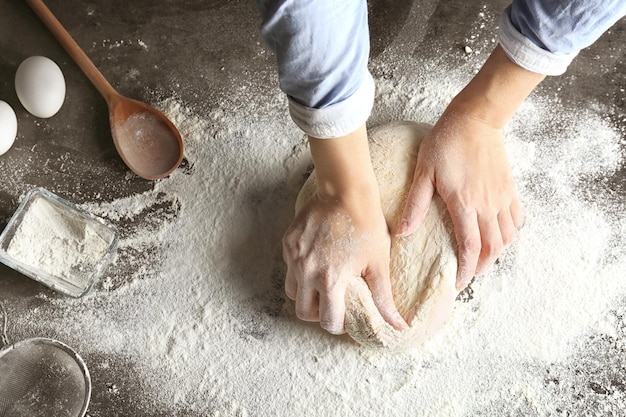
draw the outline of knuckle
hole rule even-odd
[[[482,244],[479,238],[469,237],[462,241],[461,247],[463,251],[467,254],[472,255],[476,255],[480,253],[482,248]]]
[[[328,291],[332,289],[336,286],[337,280],[335,274],[333,274],[328,270],[324,270],[326,271],[320,271],[320,274],[318,279],[318,283],[320,287],[320,289]]]
[[[510,245],[515,239],[517,235],[516,231],[515,230],[504,233],[502,234],[503,244],[506,246]]]
[[[283,247],[284,252],[290,255],[291,256],[298,253],[299,251],[299,240],[294,237],[294,236],[289,234],[285,234],[283,237],[282,241]]]
[[[310,257],[306,256],[308,257],[301,257],[297,259],[297,261],[298,267],[301,272],[301,276],[305,277],[309,277],[315,269],[316,265],[316,264],[315,260]]]
[[[486,256],[490,258],[494,258],[501,254],[504,248],[503,244],[501,243],[490,243],[492,242],[485,244],[482,249],[482,253]]]

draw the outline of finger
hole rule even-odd
[[[297,289],[297,278],[295,272],[297,268],[293,261],[296,257],[295,248],[295,244],[287,231],[282,238],[282,253],[283,259],[287,266],[287,271],[285,281],[285,292],[289,299],[294,300],[296,299]]]
[[[296,300],[297,292],[298,284],[297,286],[297,281],[294,271],[293,273],[294,268],[288,266],[287,271],[285,282],[285,292],[288,298],[292,300]]]
[[[397,231],[397,234],[404,237],[410,235],[416,231],[422,223],[430,206],[435,190],[434,184],[427,175],[416,175],[407,196],[400,224]]]
[[[510,211],[503,211],[498,214],[498,221],[503,244],[505,248],[510,245],[514,241],[517,234],[517,228],[515,227],[513,219]]]
[[[313,288],[305,288],[299,287],[297,292],[295,310],[296,316],[302,320],[306,321],[315,322],[319,321],[319,299],[317,290]]]
[[[514,226],[517,230],[521,229],[525,221],[525,217],[523,209],[520,202],[518,198],[515,198],[511,204],[510,211]]]
[[[382,316],[384,320],[397,330],[401,331],[409,328],[409,326],[398,311],[394,301],[390,282],[388,268],[386,274],[384,270],[372,271],[366,275],[363,276],[369,287],[375,304]]]
[[[283,258],[287,266],[287,271],[285,281],[285,292],[289,299],[294,300],[296,299],[297,289],[297,279],[296,272],[299,269],[294,265],[292,253],[291,255],[292,250],[287,241],[284,237],[283,242]]]
[[[461,291],[469,284],[475,273],[481,248],[481,239],[477,216],[476,212],[466,211],[462,212],[449,206],[449,210],[454,227],[458,248],[458,265],[456,285],[457,290]]]
[[[330,292],[320,292],[319,297],[319,315],[321,327],[332,334],[341,334],[345,332],[344,322],[345,314],[345,288],[336,288]]]
[[[487,272],[495,262],[502,252],[504,248],[500,225],[497,218],[493,218],[481,219],[479,215],[479,224],[481,239],[481,248],[475,274],[477,275],[481,275]]]

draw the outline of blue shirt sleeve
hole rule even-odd
[[[500,34],[501,44],[513,61],[532,71],[552,75],[557,75],[563,73],[573,58],[583,49],[594,43],[601,35],[626,14],[626,0],[513,0],[512,5],[506,9],[501,20]]]
[[[369,55],[369,32],[367,14],[367,2],[363,0],[256,0],[262,17],[261,35],[266,44],[276,53],[280,87],[288,96],[291,116],[299,127],[313,137],[336,137],[349,133],[365,122],[371,112],[374,96],[373,81],[367,67]]]
[[[265,41],[277,55],[281,87],[288,94],[298,102],[308,107],[323,108],[348,97],[356,91],[366,75],[369,50],[369,39],[367,21],[367,10],[363,1],[355,1],[319,0],[315,1],[289,0],[278,1],[256,0],[264,18],[261,28],[261,34]]]

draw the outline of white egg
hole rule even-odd
[[[16,137],[17,131],[17,120],[16,115],[11,106],[7,103],[0,100],[0,155],[6,153],[12,146]]]
[[[17,70],[15,78],[15,87],[18,98],[26,110],[36,117],[45,118],[51,117],[59,111],[65,99],[66,87],[65,80],[62,72],[56,63],[47,57],[39,56],[33,56],[24,60],[20,65]]]

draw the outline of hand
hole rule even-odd
[[[455,113],[450,109],[443,116],[423,141],[419,150],[414,178],[403,216],[405,229],[402,234],[410,234],[421,224],[435,191],[440,195],[446,204],[452,220],[458,245],[458,256],[457,289],[461,290],[467,286],[474,275],[481,275],[489,269],[503,251],[514,239],[523,222],[523,215],[502,141],[502,132],[465,113]]]
[[[316,193],[305,205],[285,234],[283,241],[283,255],[288,267],[285,288],[287,296],[296,302],[296,315],[306,321],[319,321],[322,328],[334,334],[344,333],[345,293],[350,280],[357,276],[363,277],[370,289],[376,304],[385,320],[398,329],[408,328],[397,311],[393,299],[389,277],[390,236],[379,204],[366,204],[362,201],[354,207],[337,201],[325,201]]]
[[[310,139],[311,150],[316,169],[317,191],[302,208],[283,238],[283,256],[287,266],[285,289],[287,296],[296,302],[296,313],[299,318],[308,321],[319,321],[322,327],[331,333],[338,334],[344,332],[345,301],[344,296],[350,280],[360,275],[367,282],[375,303],[384,319],[398,330],[409,328],[395,307],[389,276],[390,236],[382,211],[378,189],[370,159],[365,126],[351,134],[337,139]]]
[[[414,232],[422,222],[430,204],[434,192],[438,192],[445,202],[452,219],[459,248],[458,255],[457,289],[461,290],[467,286],[474,275],[483,273],[492,265],[503,250],[515,238],[516,230],[523,224],[523,216],[502,141],[502,129],[532,90],[544,79],[545,75],[530,72],[511,61],[501,46],[497,46],[479,72],[463,90],[455,97],[420,147],[413,183],[409,193],[398,233],[405,236]]]

